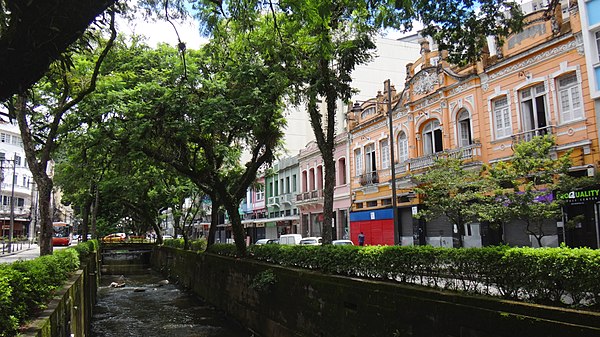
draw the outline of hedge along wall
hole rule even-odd
[[[165,247],[155,249],[153,256],[153,266],[167,275],[175,279],[261,336],[336,336],[385,336],[446,337],[450,336],[481,337],[501,337],[526,336],[530,337],[577,336],[600,336],[600,313],[558,308],[485,297],[469,296],[453,292],[443,292],[428,288],[381,281],[322,274],[314,271],[268,264],[247,259],[237,259],[209,254],[202,254]]]
[[[99,281],[99,274],[97,273],[99,260],[97,250],[82,259],[82,268],[73,273],[73,274],[63,286],[56,291],[52,299],[48,304],[47,308],[41,312],[39,316],[26,324],[26,327],[19,336],[26,337],[89,336],[93,307],[96,302],[97,288]]]

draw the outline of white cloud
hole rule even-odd
[[[177,46],[178,42],[178,33],[181,41],[185,43],[188,49],[199,49],[201,45],[207,43],[208,39],[200,36],[198,22],[192,19],[187,19],[186,21],[176,20],[171,20],[177,30],[168,22],[164,20],[146,20],[139,18],[133,21],[128,21],[121,19],[117,20],[117,25],[119,33],[130,35],[134,34],[146,36],[148,45],[153,47],[160,43],[167,43],[173,46]]]

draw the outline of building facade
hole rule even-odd
[[[508,37],[502,48],[492,43],[480,62],[463,67],[447,64],[441,51],[433,50],[425,38],[421,43],[421,57],[408,67],[403,91],[397,92],[392,85],[384,84],[384,90],[374,98],[353,106],[349,112],[351,141],[350,147],[353,203],[350,218],[351,231],[365,231],[367,244],[427,244],[451,247],[458,241],[467,246],[479,246],[498,241],[482,223],[467,224],[464,231],[458,231],[456,226],[443,219],[428,222],[418,221],[411,216],[420,208],[418,197],[413,194],[414,183],[411,177],[425,171],[440,157],[459,158],[472,167],[511,159],[513,143],[530,139],[535,135],[552,134],[556,140],[555,154],[560,155],[570,150],[573,162],[572,175],[588,175],[598,164],[598,140],[597,119],[588,85],[588,74],[581,36],[581,25],[577,5],[564,10],[560,6],[548,17],[542,9],[528,14],[523,32]],[[532,238],[525,234],[524,224],[516,222],[503,229],[501,240],[513,245],[532,245]],[[560,226],[564,221],[550,220],[545,228],[550,234],[545,237],[545,245],[557,245],[564,230]],[[394,229],[391,202],[392,180],[396,181],[399,229]],[[388,111],[392,112],[392,131],[396,178],[391,180],[390,144]],[[590,215],[596,211],[592,209],[586,217],[591,223],[582,225],[587,237],[598,237],[598,225]],[[461,241],[455,239],[459,232],[466,233]]]
[[[10,229],[11,208],[14,214],[13,237],[26,237],[30,239],[36,238],[37,210],[36,199],[37,191],[34,184],[31,172],[28,168],[18,126],[16,121],[12,122],[2,118],[0,121],[0,175],[1,179],[0,198],[1,202],[0,207],[0,222],[2,225],[2,237],[8,237]],[[11,199],[14,194],[14,202],[12,206],[11,205]]]

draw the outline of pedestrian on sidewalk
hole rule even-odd
[[[359,246],[364,246],[365,238],[365,236],[363,232],[361,231],[359,235],[358,236],[358,242]]]

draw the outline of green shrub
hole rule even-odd
[[[16,336],[18,327],[29,318],[45,307],[55,290],[62,285],[71,273],[79,268],[80,262],[79,251],[84,248],[68,248],[63,250],[55,251],[53,255],[42,256],[33,260],[19,261],[9,264],[0,264],[0,336]]]
[[[258,260],[285,266],[311,269],[333,274],[380,279],[428,286],[449,290],[461,291],[548,304],[577,306],[600,307],[600,251],[586,248],[513,248],[506,246],[496,246],[480,248],[446,248],[426,246],[369,246],[363,247],[326,245],[320,246],[253,245],[248,247],[249,257]],[[235,256],[235,246],[221,244],[210,251],[217,254]]]
[[[194,240],[190,240],[189,242],[190,246],[190,250],[198,252],[204,252],[206,249],[207,245],[207,241],[204,237],[200,239]],[[180,249],[184,249],[184,243],[185,245],[184,239],[180,238],[178,239],[172,239],[164,240],[163,245],[167,247],[175,248]]]

